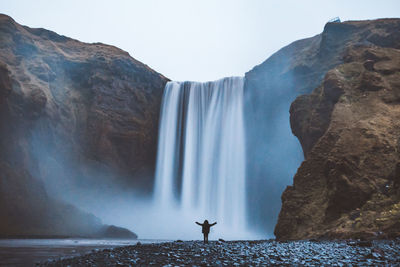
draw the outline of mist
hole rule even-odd
[[[157,153],[167,164],[160,169],[177,168],[175,178],[181,181],[197,180],[207,184],[215,183],[208,194],[187,190],[184,205],[174,203],[167,198],[160,201],[170,203],[166,206],[157,201],[157,182],[155,166],[141,164],[140,170],[132,173],[122,172],[108,152],[99,156],[97,146],[124,146],[123,156],[128,164],[138,164],[133,157],[135,146],[125,148],[125,141],[105,145],[102,139],[90,140],[86,138],[100,138],[94,133],[87,134],[90,112],[98,112],[91,106],[98,105],[106,111],[113,107],[119,113],[122,105],[107,92],[112,87],[119,95],[121,90],[126,90],[126,97],[131,97],[137,102],[137,96],[129,89],[135,79],[124,84],[94,79],[100,73],[114,78],[116,68],[120,68],[121,60],[115,61],[110,73],[108,68],[104,69],[103,61],[97,65],[95,61],[86,62],[45,60],[57,74],[57,81],[45,85],[48,101],[42,115],[35,121],[28,147],[34,161],[30,170],[33,176],[41,178],[49,195],[95,215],[104,223],[125,227],[138,234],[140,238],[161,239],[198,239],[201,232],[195,221],[201,222],[205,219],[219,222],[210,238],[237,239],[257,239],[274,238],[273,232],[281,205],[280,197],[285,187],[291,184],[294,175],[303,158],[300,145],[291,132],[289,121],[289,106],[298,93],[291,86],[296,83],[292,72],[280,77],[281,69],[290,64],[290,59],[280,53],[278,63],[273,58],[266,61],[268,74],[262,74],[263,80],[253,80],[252,72],[264,71],[265,67],[256,67],[240,80],[240,87],[236,86],[238,78],[226,78],[207,83],[183,82],[181,106],[172,106],[163,99],[161,105],[180,110],[182,118],[192,116],[186,121],[182,119],[172,130],[182,127],[177,137],[187,132],[186,125],[192,125],[195,134],[178,142],[187,144],[172,150],[165,154]],[[190,101],[199,105],[214,105],[210,114],[188,108]],[[134,108],[128,115],[144,116],[143,110],[152,108],[143,104],[141,109],[129,102]],[[195,197],[201,193],[204,205],[200,208],[185,203],[196,202]],[[171,196],[183,190],[184,186],[173,181]],[[151,134],[162,136],[162,111],[160,112],[160,126]],[[130,76],[136,67],[131,63],[123,65]],[[176,174],[192,168],[186,179]],[[225,182],[227,193],[215,194]],[[236,228],[229,226],[229,220],[235,222],[244,221]],[[219,100],[206,104],[214,93]],[[192,153],[192,163],[181,164]],[[217,211],[210,212],[213,207],[212,202],[216,202]],[[235,201],[241,199],[235,205],[221,204]],[[194,90],[205,91],[200,93],[188,95]],[[103,125],[99,124],[95,131],[102,131]],[[95,96],[96,89],[105,95]],[[241,92],[238,100],[233,92]],[[76,89],[64,90],[73,84]],[[207,115],[214,119],[206,122]],[[199,142],[208,136],[209,141]],[[232,155],[237,156],[236,160],[232,161]],[[227,114],[235,115],[230,119]]]
[[[157,179],[151,175],[144,177],[123,177],[111,166],[96,160],[85,157],[83,151],[74,151],[73,143],[78,141],[69,139],[55,129],[54,121],[46,117],[37,121],[30,140],[31,152],[37,162],[37,168],[32,168],[32,173],[43,180],[47,191],[50,195],[73,205],[100,218],[104,224],[110,224],[125,227],[136,233],[142,239],[179,239],[184,240],[199,239],[201,230],[194,222],[206,220],[220,222],[212,230],[210,239],[257,239],[274,238],[273,231],[280,208],[280,197],[286,186],[291,184],[293,176],[303,159],[302,151],[297,139],[291,133],[288,110],[294,98],[278,91],[268,91],[264,97],[269,100],[255,105],[254,96],[248,88],[248,81],[244,80],[245,84],[244,106],[246,122],[246,169],[246,213],[245,217],[247,228],[234,230],[221,224],[221,218],[218,214],[202,211],[193,207],[182,210],[181,204],[172,202],[167,205],[161,205],[155,191],[149,193],[139,185],[131,182],[135,180],[148,180],[153,186]],[[174,154],[165,154],[158,157],[172,158]],[[208,128],[211,132],[217,130]]]
[[[249,195],[248,201],[249,217],[249,223],[256,229],[265,231],[268,236],[273,237],[273,231],[277,221],[281,205],[281,196],[286,187],[292,185],[293,177],[304,158],[299,140],[292,133],[290,123],[290,105],[300,93],[296,87],[298,76],[288,68],[293,60],[287,54],[285,46],[261,65],[255,67],[250,71],[246,73],[245,94],[244,98],[246,129],[247,184]]]
[[[292,184],[293,177],[304,158],[300,144],[292,133],[289,118],[290,105],[299,94],[309,93],[323,77],[312,77],[301,90],[296,87],[304,82],[300,76],[313,70],[304,65],[292,70],[296,56],[286,47],[273,54],[278,49],[294,40],[320,33],[326,21],[335,16],[345,19],[373,18],[379,16],[396,16],[397,2],[391,1],[378,13],[373,13],[373,2],[363,2],[364,10],[355,9],[359,3],[338,4],[334,3],[324,4],[308,1],[301,3],[290,1],[273,7],[272,3],[260,1],[250,6],[244,1],[190,4],[174,0],[172,5],[159,1],[151,1],[145,4],[122,2],[123,12],[115,12],[114,7],[103,1],[96,5],[87,1],[78,11],[71,3],[63,4],[64,9],[42,0],[35,4],[19,1],[30,8],[20,9],[14,1],[1,7],[25,24],[49,28],[84,41],[110,43],[128,51],[132,57],[144,62],[172,80],[213,80],[234,75],[243,75],[243,103],[244,153],[230,150],[230,142],[223,156],[243,154],[245,168],[245,198],[245,213],[246,229],[242,231],[229,230],[218,223],[211,238],[238,239],[271,238],[281,206],[281,196],[286,187]],[[14,52],[26,62],[32,80],[21,76],[22,92],[28,92],[34,84],[47,101],[43,117],[34,121],[34,127],[29,140],[29,152],[35,160],[30,165],[31,176],[41,178],[46,190],[53,198],[60,199],[95,215],[105,223],[123,226],[137,233],[140,238],[171,239],[198,239],[201,235],[195,221],[220,221],[217,214],[201,212],[193,208],[182,212],[181,206],[170,203],[168,209],[155,202],[155,156],[156,140],[150,136],[159,134],[156,125],[159,108],[166,78],[131,59],[107,57],[106,53],[98,57],[96,52],[80,55],[78,47],[74,52],[80,56],[76,58],[64,57],[72,49],[56,42],[66,38],[47,32],[44,39],[50,43],[46,49],[35,46],[35,40],[28,38],[9,38],[19,42]],[[101,135],[86,136],[88,112],[106,113],[110,111],[109,125],[94,122],[93,131],[104,131],[106,142]],[[124,173],[112,157],[117,155],[126,159]],[[62,51],[61,55],[52,55],[47,52],[57,44]],[[309,48],[320,40],[318,34],[313,41],[301,40]],[[204,145],[213,156],[219,153],[211,150],[217,140]],[[87,27],[88,11],[95,7],[91,15],[92,27]],[[146,151],[145,159],[134,156],[138,150]],[[349,13],[341,6],[350,6],[359,13]],[[103,144],[107,154],[92,147]],[[321,9],[309,8],[316,17],[310,18],[308,8],[315,5]],[[216,127],[208,130],[217,136],[220,130]],[[131,121],[117,120],[128,116]],[[111,132],[114,122],[118,131]],[[49,12],[36,9],[45,6]],[[100,108],[91,111],[90,104]],[[104,117],[99,116],[94,119],[101,121]],[[92,137],[100,139],[95,141],[87,139]],[[31,30],[33,34],[43,30]],[[211,180],[211,174],[203,176]],[[127,131],[133,136],[124,136]],[[231,100],[227,93],[226,102]],[[46,21],[55,22],[49,26]],[[76,21],[70,19],[76,15]],[[241,143],[235,139],[232,143]],[[173,190],[181,191],[182,187]]]
[[[205,218],[211,222],[218,221],[217,225],[211,229],[211,239],[261,239],[273,236],[263,229],[233,228],[217,213],[212,213],[192,207],[182,209],[181,205],[173,201],[167,205],[162,205],[156,195],[156,191],[152,194],[143,189],[139,184],[134,184],[134,180],[148,180],[151,184],[155,184],[155,177],[151,176],[145,177],[123,177],[113,167],[98,160],[87,158],[84,153],[84,146],[76,146],[77,140],[71,139],[61,131],[57,130],[57,122],[48,114],[37,121],[31,135],[29,150],[37,164],[30,169],[33,175],[42,179],[48,194],[52,197],[73,205],[100,218],[104,224],[118,225],[129,229],[137,234],[142,239],[177,239],[186,240],[199,239],[201,235],[201,228],[195,224],[196,221],[203,222]],[[226,206],[221,212],[225,213],[236,208]],[[240,214],[240,220],[248,220],[247,216]],[[218,88],[211,88],[211,92],[218,93]],[[227,104],[231,101],[229,97],[224,98]],[[218,129],[205,128],[212,132]],[[243,151],[239,152],[238,156],[244,156]],[[174,155],[160,155],[167,158]],[[229,146],[238,144],[227,142]],[[226,178],[232,178],[232,173]],[[258,204],[256,208],[263,208]],[[235,223],[237,219],[230,221]],[[227,88],[228,92],[233,89]],[[253,217],[252,213],[247,215]],[[241,159],[242,164],[246,163]],[[203,168],[208,168],[204,164]]]

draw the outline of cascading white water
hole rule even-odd
[[[244,77],[229,77],[217,81],[201,83],[197,82],[168,82],[165,88],[161,112],[154,196],[155,204],[164,211],[173,210],[179,216],[193,220],[209,219],[218,221],[218,229],[223,232],[238,233],[246,230],[246,200],[245,169],[245,140],[243,116],[243,97]]]

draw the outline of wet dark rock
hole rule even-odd
[[[370,247],[372,246],[372,242],[370,241],[365,241],[359,240],[361,241],[357,241],[356,244],[357,246],[364,247]]]

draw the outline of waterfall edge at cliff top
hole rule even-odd
[[[210,82],[168,82],[165,86],[161,110],[154,195],[154,205],[158,212],[158,217],[165,223],[160,223],[161,232],[171,232],[171,236],[177,237],[177,233],[184,231],[189,233],[181,237],[178,233],[179,238],[187,238],[193,230],[194,236],[199,237],[200,229],[194,222],[207,219],[211,222],[218,221],[218,225],[214,227],[215,237],[212,232],[210,238],[243,239],[252,237],[247,228],[246,218],[245,135],[243,116],[243,99],[244,77],[229,77]]]

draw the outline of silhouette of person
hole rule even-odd
[[[208,235],[210,231],[210,228],[215,225],[217,224],[217,222],[210,224],[209,224],[208,220],[206,220],[202,223],[204,224],[202,224],[198,222],[194,222],[197,224],[201,226],[202,226],[202,231],[204,239],[204,243],[208,243]]]

